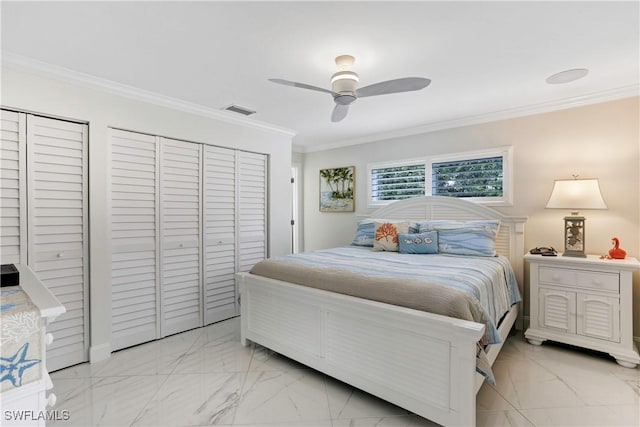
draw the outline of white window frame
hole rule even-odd
[[[434,156],[429,158],[426,165],[428,173],[426,173],[425,191],[432,196],[432,167],[433,163],[470,160],[493,157],[502,157],[503,165],[503,195],[500,197],[466,197],[463,199],[485,205],[500,206],[513,206],[513,166],[512,168],[513,147],[508,146],[494,148]]]
[[[503,161],[503,195],[500,197],[468,197],[463,199],[485,205],[500,206],[513,206],[513,146],[502,146],[489,149],[478,150],[438,155],[425,158],[419,158],[371,163],[367,165],[367,208],[375,208],[383,206],[393,202],[393,200],[383,201],[372,201],[371,175],[373,169],[397,167],[424,163],[425,167],[425,195],[428,196],[432,195],[432,167],[433,163],[437,163],[451,161],[460,161],[501,156]]]
[[[384,206],[397,200],[372,200],[372,185],[371,178],[373,169],[400,167],[421,164],[426,164],[426,159],[422,158],[417,159],[411,159],[396,161],[379,162],[367,164],[367,207],[374,208]]]

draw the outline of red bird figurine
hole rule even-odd
[[[614,246],[613,248],[609,250],[609,257],[613,259],[625,259],[626,255],[626,251],[620,248],[619,247],[619,240],[617,237],[613,237],[612,242]]]

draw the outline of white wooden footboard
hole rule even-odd
[[[237,275],[241,297],[241,338],[244,345],[250,340],[431,420],[446,425],[475,425],[476,367],[476,343],[483,335],[485,325],[297,285],[244,273]]]

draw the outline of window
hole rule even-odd
[[[431,194],[456,197],[503,197],[503,187],[502,183],[503,177],[503,161],[502,156],[467,160],[432,162],[431,173],[432,179]]]
[[[381,206],[397,200],[428,195],[459,197],[484,204],[507,205],[512,204],[511,185],[512,176],[511,168],[512,147],[502,147],[497,149],[460,153],[433,157],[426,160],[419,159],[371,164],[368,168],[369,184],[368,201],[370,207]]]
[[[387,167],[372,168],[370,173],[371,179],[371,188],[370,186],[371,201],[380,202],[385,202],[398,200],[421,196],[425,195],[425,161],[419,163],[404,165],[398,165]]]

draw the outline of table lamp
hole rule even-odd
[[[571,211],[571,215],[564,217],[564,256],[586,257],[585,248],[585,217],[578,214],[578,210],[589,209],[607,209],[600,190],[598,179],[577,179],[578,175],[573,175],[573,179],[569,179],[555,180],[553,189],[545,208],[562,209],[566,209]]]

